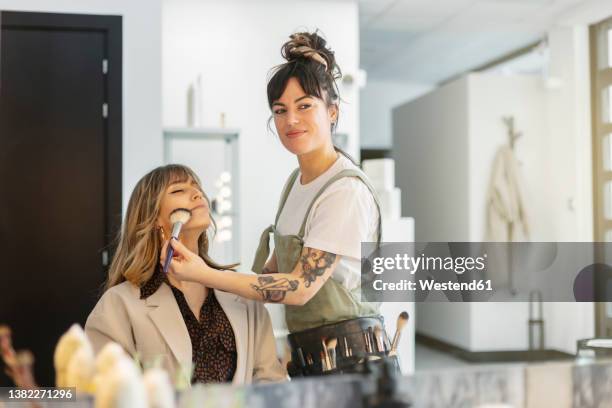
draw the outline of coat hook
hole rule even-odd
[[[518,138],[522,136],[522,132],[516,132],[514,126],[514,117],[512,116],[505,116],[507,117],[502,117],[502,119],[507,128],[509,141],[509,144],[512,150],[514,150],[515,142]]]

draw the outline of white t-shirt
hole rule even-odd
[[[307,220],[304,238],[304,246],[336,254],[341,256],[339,263],[331,277],[350,291],[360,286],[361,266],[361,241],[375,242],[377,238],[378,219],[379,215],[377,207],[371,192],[361,180],[355,177],[344,177],[330,185],[314,203]],[[340,153],[339,158],[328,170],[307,184],[301,184],[301,171],[298,175],[280,215],[276,228],[281,235],[297,235],[310,204],[323,185],[336,174],[345,169],[359,169],[350,160]]]

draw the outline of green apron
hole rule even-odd
[[[360,286],[350,291],[332,278],[327,280],[315,295],[305,304],[301,306],[286,305],[285,314],[288,330],[292,333],[324,325],[354,318],[379,315],[379,303],[361,302]],[[275,254],[279,273],[291,273],[299,261],[304,243],[303,239],[307,220],[314,203],[329,185],[344,177],[357,177],[367,186],[374,198],[379,213],[377,242],[380,243],[381,235],[381,226],[380,205],[375,191],[362,171],[355,169],[346,169],[333,176],[317,193],[310,204],[300,228],[298,235],[280,235],[276,229],[280,215],[291,190],[299,173],[299,167],[291,175],[283,190],[274,225],[269,226],[262,234],[252,270],[257,273],[261,273],[270,253],[269,240],[269,234],[274,233]]]

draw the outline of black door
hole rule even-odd
[[[40,385],[54,385],[53,350],[61,334],[73,323],[84,323],[97,298],[106,272],[105,254],[120,215],[121,197],[121,40],[121,17],[2,12],[0,44],[0,252],[1,265],[0,298],[0,322],[10,325],[13,331],[15,347],[29,349],[35,354],[35,375]]]

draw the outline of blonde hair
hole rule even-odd
[[[138,181],[130,197],[125,218],[120,232],[117,238],[117,248],[109,269],[109,272],[104,291],[127,280],[133,284],[139,287],[150,279],[158,266],[159,254],[163,242],[158,229],[157,221],[163,196],[168,186],[175,182],[184,182],[192,180],[197,184],[210,206],[209,198],[204,194],[199,178],[193,171],[185,165],[171,164],[153,169]],[[208,257],[207,230],[198,239],[198,254],[210,266],[217,269],[234,269],[238,264],[224,266],[216,263]],[[211,214],[211,221],[213,234],[217,227]]]

